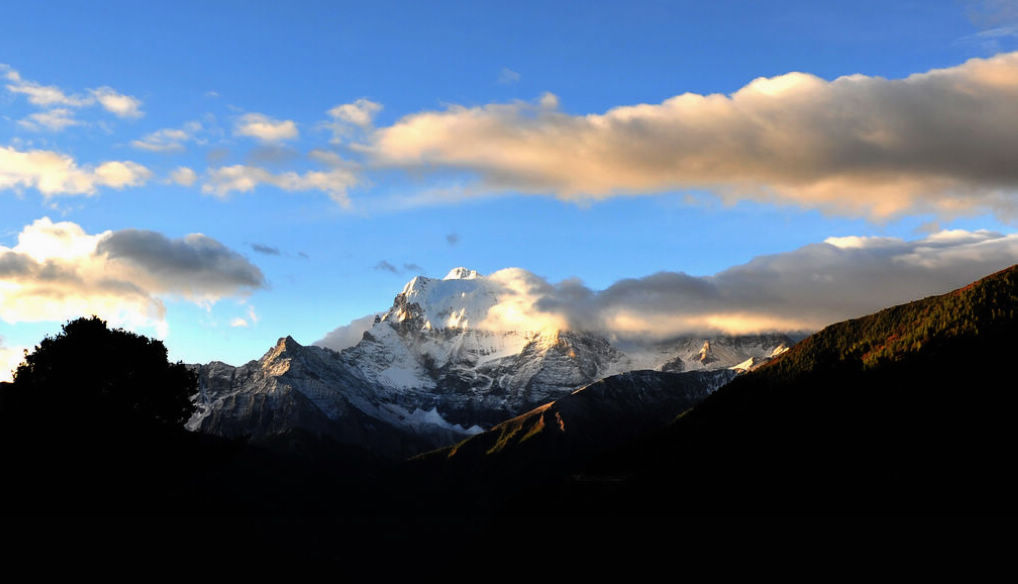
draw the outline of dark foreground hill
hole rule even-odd
[[[559,481],[579,470],[595,456],[663,426],[736,376],[733,370],[679,372],[637,371],[611,376],[581,388],[566,396],[503,422],[455,445],[418,456],[408,462],[406,479],[427,488],[433,495],[428,498],[460,499],[461,504],[474,503],[489,504],[497,508],[507,499],[513,499],[523,491]]]
[[[1018,438],[1015,418],[1018,395],[1013,369],[1018,341],[1018,267],[1012,267],[955,291],[832,325],[798,343],[791,351],[754,372],[738,378],[662,430],[596,462],[557,496],[563,510],[575,512],[723,514],[730,513],[922,513],[1011,513],[1016,510],[1014,460]]]

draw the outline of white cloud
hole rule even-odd
[[[138,99],[132,96],[121,94],[106,86],[91,90],[93,95],[104,109],[122,118],[138,118],[144,115],[140,108],[142,102]]]
[[[335,201],[345,206],[349,204],[347,189],[357,184],[357,178],[352,170],[344,168],[334,168],[327,171],[309,171],[303,174],[292,172],[274,174],[263,168],[243,165],[236,165],[209,169],[206,181],[201,188],[204,193],[224,198],[233,192],[251,192],[261,184],[267,184],[286,191],[320,191],[326,193]]]
[[[245,317],[235,317],[230,322],[230,326],[234,328],[245,328],[258,323],[259,319],[256,313],[253,306],[249,306]]]
[[[164,128],[151,133],[140,139],[132,141],[131,145],[136,148],[156,152],[168,152],[183,151],[185,147],[184,143],[195,139],[195,135],[203,129],[202,125],[198,122],[193,121],[186,123],[182,128]]]
[[[0,190],[9,189],[35,188],[47,197],[58,195],[91,195],[96,193],[98,188],[104,186],[118,189],[130,186],[141,186],[151,177],[151,173],[145,166],[129,161],[109,161],[96,166],[78,166],[74,159],[69,156],[55,152],[42,150],[20,151],[10,147],[0,147]]]
[[[170,180],[179,185],[188,187],[193,185],[197,180],[197,174],[190,168],[181,166],[170,172]]]
[[[24,350],[28,347],[11,347],[6,345],[3,337],[0,337],[0,382],[9,382],[13,380],[13,371],[20,365],[24,358]]]
[[[55,109],[34,113],[19,121],[19,125],[33,131],[46,130],[54,132],[58,132],[70,126],[81,125],[81,122],[75,119],[73,111],[66,108],[55,108]]]
[[[341,351],[346,348],[356,345],[363,337],[363,333],[369,330],[373,325],[377,315],[371,314],[356,319],[347,325],[341,326],[328,333],[325,337],[313,344],[326,347],[336,351]]]
[[[84,315],[95,314],[115,324],[134,328],[149,327],[165,330],[165,298],[181,298],[207,306],[225,297],[241,297],[265,285],[263,274],[244,258],[211,238],[196,233],[174,240],[155,232],[132,229],[89,234],[76,224],[69,222],[55,223],[44,217],[21,229],[15,248],[0,247],[0,320],[10,323],[34,321],[61,321]]]
[[[299,134],[296,124],[290,120],[276,120],[259,113],[250,113],[242,116],[238,119],[234,131],[234,135],[251,137],[266,143],[274,143],[297,138]]]
[[[332,122],[328,122],[323,125],[332,131],[333,135],[331,142],[338,143],[356,131],[370,131],[373,127],[373,121],[378,112],[382,110],[382,105],[364,98],[360,98],[354,102],[338,105],[328,110],[327,114],[332,118]]]
[[[685,93],[659,103],[616,107],[602,114],[572,115],[559,110],[556,97],[547,94],[536,104],[519,102],[472,107],[457,106],[409,115],[373,132],[364,150],[375,163],[393,167],[467,171],[478,176],[487,189],[552,194],[565,199],[590,199],[688,189],[711,189],[727,201],[754,200],[791,204],[851,215],[889,217],[919,210],[949,215],[990,209],[1004,216],[1018,215],[1014,193],[1018,187],[1018,173],[1013,161],[1018,155],[1018,52],[895,79],[850,74],[831,81],[796,72],[771,78],[758,78],[731,95]]]

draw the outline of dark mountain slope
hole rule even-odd
[[[732,382],[661,431],[597,463],[561,497],[563,507],[575,511],[722,513],[985,513],[1016,511],[1013,463],[1018,437],[1015,415],[1018,399],[1012,366],[1018,347],[1018,267],[1012,267],[948,294],[932,297],[827,327],[765,366]]]
[[[433,491],[465,500],[480,496],[483,500],[497,502],[502,496],[513,496],[518,490],[565,478],[569,472],[578,470],[597,454],[625,443],[651,430],[658,429],[732,379],[737,374],[730,370],[677,373],[638,371],[612,376],[588,385],[566,396],[499,424],[456,445],[418,456],[410,462],[410,472],[415,479],[438,484]]]

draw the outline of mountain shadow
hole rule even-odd
[[[695,405],[737,375],[734,370],[679,372],[637,371],[611,376],[583,387],[566,396],[496,425],[487,431],[452,446],[414,457],[407,465],[407,475],[400,482],[413,481],[429,492],[428,501],[443,498],[489,510],[501,508],[505,500],[517,497],[522,492],[562,480],[601,453],[665,425],[677,415]]]
[[[1018,400],[1011,367],[1018,331],[1018,265],[992,275],[956,291],[883,310],[872,315],[832,325],[806,339],[770,363],[731,382],[665,428],[591,464],[561,492],[540,494],[565,512],[643,514],[921,514],[1014,513],[1017,482],[1011,465],[1018,439],[1014,416]]]

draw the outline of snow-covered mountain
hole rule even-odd
[[[786,349],[792,342],[784,335],[682,337],[665,341],[623,342],[595,332],[577,330],[555,315],[539,310],[540,281],[524,270],[508,269],[486,276],[458,267],[442,279],[414,277],[396,297],[390,309],[376,316],[357,344],[347,347],[303,346],[286,336],[261,358],[238,368],[216,362],[198,367],[200,383],[199,410],[189,422],[191,428],[222,435],[262,438],[299,428],[397,456],[446,445],[611,375],[636,370],[680,371],[748,368]]]

